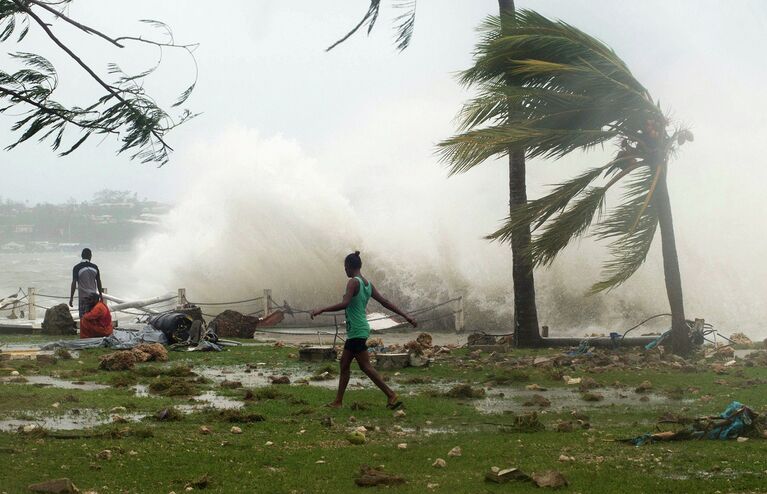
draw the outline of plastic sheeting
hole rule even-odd
[[[105,337],[80,339],[78,340],[62,340],[45,344],[40,348],[43,350],[53,350],[57,348],[64,348],[74,350],[97,348],[129,349],[143,343],[160,343],[164,345],[168,345],[168,340],[162,332],[155,329],[150,326],[146,326],[138,330],[134,330],[114,329],[112,335]]]

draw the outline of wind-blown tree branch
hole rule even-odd
[[[512,26],[502,26],[499,17],[490,17],[482,27],[483,38],[478,46],[474,66],[462,74],[463,83],[480,87],[479,95],[467,104],[461,113],[462,133],[440,143],[441,156],[451,166],[451,173],[465,172],[490,158],[508,153],[509,149],[525,148],[527,157],[561,158],[573,151],[614,143],[618,149],[613,159],[554,187],[548,195],[513,208],[504,226],[488,238],[507,242],[519,226],[532,225],[536,233],[525,254],[536,265],[548,265],[572,241],[591,231],[598,238],[610,241],[611,259],[606,262],[602,280],[593,286],[594,291],[609,290],[626,281],[645,261],[656,231],[660,226],[666,287],[672,314],[671,344],[674,352],[684,354],[690,351],[689,329],[685,319],[682,290],[667,183],[668,161],[679,146],[694,138],[688,129],[670,129],[668,120],[650,94],[631,73],[625,63],[607,46],[585,33],[563,22],[552,21],[532,11],[519,11]],[[621,202],[616,207],[607,208],[607,191],[620,186],[624,189]]]
[[[411,41],[415,25],[416,5],[416,0],[393,0],[392,3],[394,8],[402,10],[402,13],[394,19],[396,35],[395,42],[398,50],[402,51],[408,47]],[[379,16],[381,5],[381,0],[371,0],[368,9],[358,24],[349,32],[340,39],[328,47],[325,51],[329,51],[347,40],[361,29],[367,26],[367,34],[369,35],[374,27]]]
[[[0,114],[11,109],[22,114],[10,129],[20,133],[19,138],[5,149],[11,149],[34,137],[41,142],[46,141],[63,156],[72,153],[93,135],[114,135],[122,141],[117,154],[128,152],[131,158],[145,162],[167,163],[172,148],[164,139],[170,130],[194,117],[190,110],[180,110],[175,118],[159,106],[144,88],[144,82],[160,65],[164,48],[181,49],[192,59],[195,71],[194,80],[170,107],[177,108],[184,104],[195,88],[197,77],[197,67],[193,54],[196,44],[177,44],[168,26],[158,21],[146,20],[140,21],[163,31],[163,39],[150,39],[137,36],[111,37],[70,17],[64,10],[73,0],[0,0],[0,42],[22,43],[31,28],[38,29],[77,66],[103,90],[102,94],[86,106],[66,106],[53,99],[59,83],[58,73],[50,62],[41,55],[20,51],[10,55],[21,64],[21,69],[8,71],[0,70]],[[153,45],[158,51],[158,61],[149,68],[137,74],[127,75],[115,64],[109,64],[106,77],[101,75],[87,63],[56,32],[60,24],[68,24],[88,35],[92,35],[117,48],[125,48],[128,43]],[[52,22],[47,22],[42,16],[52,16]]]

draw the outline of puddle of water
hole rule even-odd
[[[27,381],[22,383],[14,383],[12,378],[8,378],[6,377],[0,378],[0,383],[23,384],[49,386],[61,389],[90,391],[94,390],[109,389],[111,386],[90,382],[70,381],[49,376],[31,375],[24,375],[23,378]]]
[[[181,405],[176,407],[183,411],[188,410],[190,412],[197,411],[203,408],[213,408],[218,410],[239,409],[243,407],[244,403],[241,401],[218,395],[212,391],[208,391],[191,399],[200,404]]]
[[[246,365],[234,366],[210,368],[201,368],[195,367],[195,373],[219,383],[226,381],[234,381],[241,382],[243,387],[250,388],[266,387],[272,384],[269,376],[278,376],[287,375],[290,379],[292,385],[306,385],[302,381],[308,381],[309,385],[332,389],[337,388],[338,378],[320,381],[311,381],[312,373],[300,370],[280,368],[269,368],[269,370],[248,369]],[[350,388],[368,388],[373,384],[366,378],[351,377],[349,384]]]
[[[542,410],[557,412],[564,411],[602,408],[617,405],[629,407],[648,407],[673,404],[689,403],[693,400],[675,400],[663,395],[651,393],[638,394],[631,390],[623,390],[611,388],[603,388],[592,391],[601,395],[605,398],[600,401],[586,401],[582,399],[580,391],[576,389],[564,388],[551,388],[546,391],[532,391],[501,387],[493,387],[486,398],[473,401],[478,411],[489,414],[496,414],[508,411],[518,413]],[[535,406],[522,406],[536,394],[543,396],[552,402],[549,407],[542,408]],[[501,392],[505,396],[498,396]],[[643,402],[642,397],[647,397]]]
[[[33,425],[37,425],[48,430],[77,430],[90,428],[106,424],[111,423],[112,419],[110,414],[100,410],[90,409],[83,409],[76,411],[72,410],[60,415],[53,416],[41,414],[28,414],[33,418],[27,419],[12,419],[0,420],[0,431],[7,432],[16,431],[20,426]],[[144,416],[143,414],[124,413],[119,415],[130,422],[136,422],[141,420]]]

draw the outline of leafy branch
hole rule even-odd
[[[64,156],[76,150],[93,134],[117,135],[123,141],[117,153],[129,152],[132,159],[164,165],[173,149],[166,141],[166,133],[196,115],[184,109],[175,120],[147,94],[141,82],[158,68],[162,59],[162,49],[169,48],[184,50],[194,63],[195,73],[194,80],[171,107],[181,106],[190,96],[197,82],[197,65],[193,54],[196,44],[176,44],[171,31],[166,25],[157,21],[141,21],[165,30],[168,41],[159,41],[136,36],[111,37],[66,15],[60,8],[68,5],[72,0],[47,1],[43,0],[0,0],[0,42],[8,40],[21,25],[22,29],[16,41],[21,42],[29,31],[30,24],[36,26],[105,92],[86,108],[67,107],[52,99],[58,84],[58,76],[53,66],[43,56],[22,52],[13,54],[25,67],[13,73],[0,71],[0,101],[8,104],[0,109],[0,113],[12,108],[21,108],[23,112],[20,119],[12,126],[12,130],[21,132],[20,137],[6,149],[11,149],[35,136],[41,142],[50,139],[52,149],[59,150],[67,128],[78,128],[82,133],[60,155]],[[161,54],[155,66],[134,75],[127,75],[114,64],[110,64],[108,74],[119,75],[113,83],[107,82],[54,32],[54,26],[44,21],[35,9],[53,15],[55,19],[73,26],[87,34],[96,36],[118,48],[125,48],[127,41],[155,45]]]

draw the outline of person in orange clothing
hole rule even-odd
[[[113,331],[112,320],[109,309],[96,293],[89,295],[87,302],[93,308],[81,317],[80,322],[80,339],[87,338],[103,337],[111,335]]]

